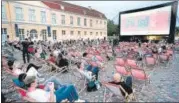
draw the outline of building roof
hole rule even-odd
[[[80,6],[79,6],[65,2],[59,1],[42,1],[42,3],[43,3],[50,8],[53,9],[59,10],[66,11],[79,14],[84,15],[90,16],[98,18],[107,19],[105,15],[102,13],[98,11],[93,9],[87,8]]]

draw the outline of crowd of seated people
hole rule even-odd
[[[92,44],[96,41],[75,41],[71,40],[73,41],[68,41],[53,43],[49,43],[41,41],[37,41],[39,42],[33,44],[34,49],[34,53],[37,58],[40,58],[48,61],[55,64],[59,67],[69,66],[69,60],[65,58],[70,54],[70,50],[78,51],[89,48],[95,52],[92,58],[89,59],[89,54],[91,53],[85,52],[81,53],[80,63],[78,66],[80,72],[85,75],[89,80],[94,76],[97,81],[100,69],[98,66],[94,66],[90,64],[90,61],[99,61],[95,57],[95,55],[101,55],[100,51],[99,46],[95,47],[96,46]],[[40,74],[38,72],[39,67],[33,64],[29,64],[27,67],[25,72],[21,70],[22,66],[17,66],[15,65],[19,63],[13,62],[11,62],[7,64],[9,64],[9,68],[12,73],[17,76],[19,76],[19,81],[23,82],[25,87],[28,91],[28,96],[30,101],[45,102],[60,102],[66,99],[71,102],[78,100],[78,95],[74,86],[73,85],[63,86],[58,80],[54,79],[50,79],[44,83],[45,87],[45,89],[44,90],[37,88],[37,82]],[[139,43],[139,44],[135,42],[122,42],[118,45],[121,50],[121,53],[123,53],[125,57],[131,54],[138,55],[141,60],[145,57],[151,57],[155,54],[159,54],[166,53],[168,49],[173,49],[173,45],[168,44],[166,45],[162,44],[150,43]],[[115,74],[114,77],[114,81],[108,83],[119,85],[123,87],[125,91],[129,94],[133,93],[132,86],[132,82],[131,77],[128,77],[124,83],[124,81],[120,75],[121,74]],[[105,42],[103,40],[96,43],[99,45],[103,48],[101,45]],[[120,89],[123,96],[125,97],[125,96],[124,92]],[[40,94],[44,94],[45,96],[41,95],[37,95]],[[103,47],[106,49],[108,49],[108,47]],[[89,77],[89,74],[91,74],[91,77]]]

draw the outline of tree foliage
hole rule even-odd
[[[175,34],[179,36],[179,27],[176,27],[175,30]]]
[[[108,36],[113,36],[113,34],[117,34],[118,32],[118,26],[114,24],[115,23],[111,20],[108,20],[107,26]]]

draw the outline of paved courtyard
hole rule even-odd
[[[163,65],[159,67],[151,68],[146,69],[147,73],[147,74],[151,74],[150,79],[151,81],[145,85],[145,81],[133,80],[133,81],[135,92],[136,98],[137,96],[137,101],[142,102],[175,102],[179,101],[179,54],[176,54],[173,61],[167,66]],[[13,101],[21,101],[18,94],[15,90],[12,85],[11,81],[13,77],[8,74],[2,69],[2,84],[1,84],[3,92],[7,92],[8,89],[9,91],[10,92],[5,94],[5,97]],[[76,72],[71,71],[71,73],[61,74],[55,76],[63,83],[66,84],[75,84],[76,87],[79,92],[81,90],[83,86],[84,80],[81,80],[74,75],[78,75],[78,73]],[[92,92],[86,92],[86,90],[85,90],[81,93],[80,94],[80,99],[82,99],[86,100],[90,102],[103,102],[104,89],[103,85],[98,91]],[[115,71],[114,66],[113,67],[114,62],[115,61],[111,60],[106,67],[105,74],[107,78],[100,78],[100,80],[104,80],[109,79],[111,78],[114,71]],[[22,53],[16,50],[13,53],[15,58],[23,63],[22,60]],[[123,101],[123,99],[121,95],[118,99],[115,95],[114,97],[110,98],[110,101],[117,102]],[[48,79],[49,77],[54,75],[53,73],[49,74],[49,72],[47,71],[41,71],[39,72],[43,73],[45,78]],[[36,61],[31,60],[31,62],[36,64],[38,65],[40,64]],[[74,66],[71,67],[74,68]],[[150,71],[154,70],[153,71],[153,72]]]

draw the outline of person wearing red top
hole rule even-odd
[[[50,56],[48,60],[49,61],[53,63],[57,62],[56,61],[55,58],[51,53]]]

